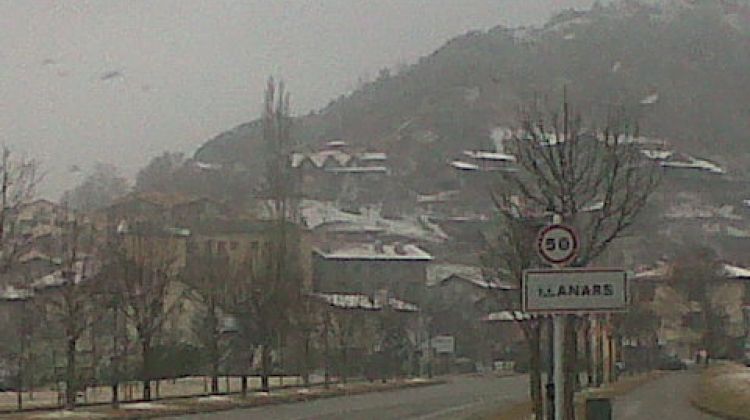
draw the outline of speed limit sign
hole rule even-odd
[[[546,227],[539,232],[538,239],[538,252],[543,259],[552,264],[559,265],[564,265],[573,260],[577,253],[578,249],[578,239],[574,230],[569,226],[558,224],[554,224]]]

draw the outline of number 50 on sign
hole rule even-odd
[[[568,263],[574,259],[578,250],[578,240],[574,230],[567,226],[559,224],[555,224],[546,227],[539,232],[537,245],[540,256],[546,261],[552,264],[559,265],[563,265]]]

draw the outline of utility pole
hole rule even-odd
[[[553,364],[553,379],[554,411],[553,409],[554,420],[563,420],[565,414],[564,407],[564,400],[565,396],[564,389],[564,369],[563,362],[565,331],[565,315],[553,314],[553,351],[554,357]],[[562,216],[558,214],[553,215],[553,224],[558,224],[562,223]],[[561,264],[554,264],[555,268],[561,268]]]
[[[547,420],[555,420],[555,386],[554,377],[555,379],[554,361],[555,349],[554,344],[555,342],[553,316],[546,317],[547,347],[547,356],[548,361],[547,366],[546,402],[547,410]]]

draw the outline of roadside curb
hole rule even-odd
[[[701,404],[694,396],[689,399],[690,404],[695,408],[700,411],[707,414],[718,417],[725,420],[746,420],[747,418],[733,416],[722,413],[716,410],[710,408]]]
[[[704,391],[707,392],[704,388],[708,386],[706,382],[711,380],[707,376],[712,372],[708,370],[701,373],[699,385],[697,389],[692,392],[689,401],[690,405],[701,412],[726,420],[745,420],[750,419],[750,415],[746,416],[739,416],[727,413],[712,407],[710,405],[706,400]],[[700,398],[702,394],[705,398]]]

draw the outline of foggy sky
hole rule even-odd
[[[265,80],[270,75],[282,76],[291,92],[294,112],[301,113],[322,107],[332,99],[354,88],[357,78],[375,75],[381,67],[412,63],[452,37],[473,29],[486,29],[499,24],[514,26],[541,23],[555,11],[567,7],[588,7],[594,0],[254,0],[54,1],[0,0],[0,142],[41,160],[48,175],[41,194],[53,198],[77,182],[79,176],[66,169],[75,164],[86,170],[96,161],[116,164],[130,177],[153,156],[169,149],[192,153],[205,139],[258,116]]]

